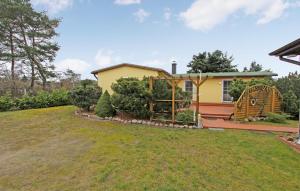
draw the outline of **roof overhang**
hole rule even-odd
[[[294,64],[299,65],[300,65],[300,61],[299,61],[292,59],[291,58],[291,57],[295,57],[300,55],[300,38],[296,40],[274,51],[268,54],[271,56],[275,56],[279,57],[280,60]]]
[[[162,69],[158,68],[145,66],[133,64],[125,63],[121,63],[123,64],[120,64],[104,68],[97,70],[91,72],[91,74],[95,75],[101,72],[108,71],[106,70],[111,70],[117,68],[126,66],[131,67],[138,68],[146,70],[150,70],[159,72],[164,74],[168,76],[171,76],[168,72]]]

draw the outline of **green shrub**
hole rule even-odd
[[[111,104],[110,96],[108,92],[106,90],[104,93],[99,99],[96,106],[95,110],[96,114],[100,117],[110,117],[114,115],[114,110]]]
[[[73,89],[69,92],[69,94],[72,104],[81,108],[87,111],[89,111],[91,106],[96,104],[98,100],[101,95],[102,91],[101,90],[97,85],[84,84],[79,86],[78,86]]]
[[[32,96],[24,96],[21,98],[16,99],[16,107],[21,110],[28,109],[30,109],[37,108],[34,97]]]
[[[263,78],[265,79],[253,79],[249,81],[246,82],[240,79],[234,79],[230,85],[229,88],[229,93],[233,98],[234,101],[237,101],[247,86],[252,87],[250,86],[259,85],[265,85],[272,86],[274,83],[272,79],[268,78]]]
[[[287,116],[285,115],[275,113],[271,113],[271,112],[267,114],[267,118],[266,120],[270,122],[277,123],[286,123]]]
[[[49,106],[55,106],[70,105],[71,103],[70,97],[69,96],[69,92],[65,90],[54,90],[51,94],[51,98],[53,101],[51,105]]]
[[[194,122],[194,112],[191,110],[184,110],[186,111],[178,112],[176,115],[176,121],[182,122],[182,123],[186,125],[190,123]]]
[[[126,113],[138,118],[147,118],[150,116],[149,107],[149,102],[151,98],[151,94],[149,92],[146,81],[142,80],[139,80],[135,78],[122,78],[118,80],[116,84],[115,82],[112,86],[114,93],[111,98],[111,101],[113,105],[118,111]]]
[[[11,109],[14,105],[14,103],[11,97],[9,96],[1,96],[0,99],[0,111],[7,111]]]

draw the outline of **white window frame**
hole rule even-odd
[[[224,101],[224,82],[227,81],[234,81],[231,79],[223,79],[222,82],[222,89],[221,87],[222,94],[222,98],[221,99],[223,100],[220,100],[224,103],[232,103],[233,101],[234,100],[230,101]]]

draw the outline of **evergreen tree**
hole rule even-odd
[[[16,93],[16,66],[18,62],[22,58],[23,50],[18,46],[20,43],[19,34],[19,30],[18,26],[17,19],[19,13],[22,8],[22,5],[14,1],[6,0],[1,0],[0,3],[0,60],[6,64],[10,63],[10,75],[11,89],[11,93],[14,97]]]
[[[96,106],[95,110],[96,114],[100,117],[110,117],[114,115],[114,110],[112,106],[109,93],[106,90],[99,99]]]
[[[186,66],[191,69],[187,71],[189,72],[187,73],[197,73],[204,72],[202,73],[211,72],[234,72],[238,71],[236,67],[236,65],[232,65],[233,59],[232,55],[228,57],[227,54],[219,50],[217,50],[211,53],[204,52],[197,55],[194,55],[192,61]]]
[[[252,61],[254,62],[251,62],[249,70],[246,66],[243,71],[244,72],[256,72],[264,70],[263,69],[262,65],[261,65],[257,63],[255,62],[257,61]]]

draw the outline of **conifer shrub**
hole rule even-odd
[[[115,112],[111,104],[110,96],[108,92],[106,90],[99,99],[96,106],[95,110],[96,114],[100,117],[112,117],[115,113]]]

